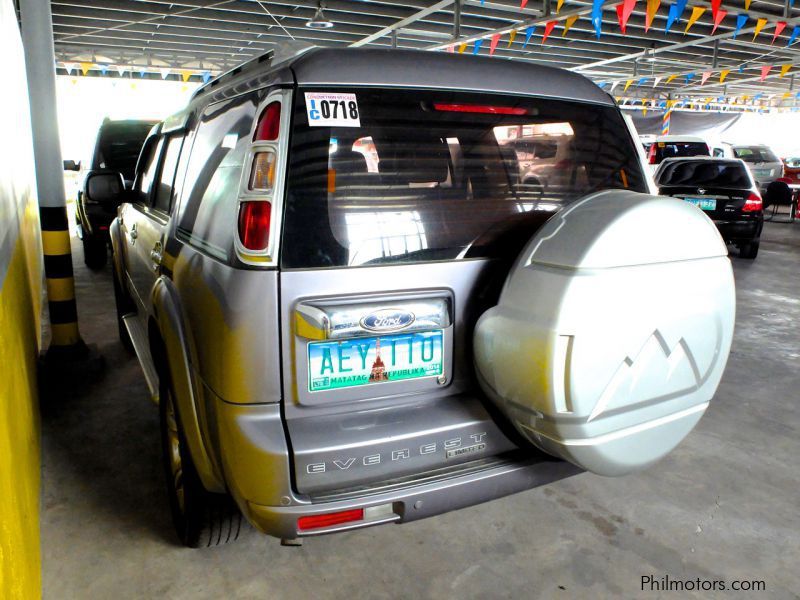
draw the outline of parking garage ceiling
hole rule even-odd
[[[56,58],[60,61],[86,61],[143,66],[202,69],[217,73],[274,48],[277,44],[293,40],[325,46],[395,47],[428,50],[473,52],[475,40],[483,39],[479,53],[489,55],[492,35],[500,34],[493,59],[509,59],[565,67],[582,73],[620,93],[628,82],[626,95],[643,97],[741,95],[769,92],[795,101],[794,68],[787,68],[783,77],[781,66],[796,63],[800,70],[800,53],[797,45],[786,46],[794,27],[800,25],[800,6],[792,8],[793,0],[751,0],[723,0],[720,8],[728,13],[713,33],[711,2],[690,0],[681,18],[665,33],[671,0],[638,0],[622,34],[616,9],[622,0],[594,0],[602,13],[602,36],[598,39],[591,19],[592,1],[566,0],[556,14],[557,0],[530,0],[523,9],[519,0],[465,0],[459,4],[450,0],[404,0],[400,2],[329,0],[323,3],[324,16],[334,27],[315,29],[307,26],[319,7],[316,2],[241,0],[53,0],[52,5]],[[693,7],[706,8],[701,17],[685,32]],[[658,7],[649,30],[645,32],[646,6]],[[541,40],[549,21],[558,22],[544,44]],[[738,14],[750,17],[735,36]],[[577,20],[563,37],[565,19],[577,16]],[[774,66],[763,82],[760,68],[765,65]],[[771,45],[778,23],[787,24]],[[765,19],[760,34],[754,37],[759,19]],[[534,33],[525,45],[526,31],[535,25]],[[730,70],[721,84],[719,74]]]

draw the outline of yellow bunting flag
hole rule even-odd
[[[634,80],[630,79],[626,81],[623,92],[627,91],[633,82],[633,81]]]
[[[80,66],[81,71],[84,76],[88,73],[92,66],[92,63],[86,62],[82,62],[81,61]]]
[[[785,92],[782,96],[783,99],[789,98],[791,96],[792,92]]]
[[[781,68],[780,73],[780,77],[782,77],[792,68],[792,64],[783,64]]]
[[[686,35],[699,18],[703,15],[707,8],[697,6],[692,8],[692,13],[688,20],[685,30],[684,34]]]
[[[181,73],[182,80],[184,83],[189,81],[190,78],[192,74],[192,71],[188,70],[182,70]]]
[[[659,8],[660,4],[660,0],[646,0],[646,12],[645,27],[645,31],[648,31],[651,25],[655,15]]]
[[[557,0],[556,10],[556,14],[558,14],[560,11],[564,3],[564,0]]]
[[[673,80],[677,78],[677,74],[672,74],[668,76],[665,83],[668,84],[672,82]]]
[[[720,73],[720,78],[719,80],[720,84],[724,83],[724,81],[727,76],[730,72],[730,70],[729,70],[725,69],[727,70],[722,70]]]
[[[574,15],[569,17],[565,20],[563,32],[561,33],[564,38],[569,30],[578,19],[579,17],[578,15]]]
[[[647,106],[644,106],[642,110],[643,117],[644,116],[646,116],[648,111],[648,110]]]
[[[462,43],[459,45],[458,52],[459,54],[464,53],[467,47],[467,45],[466,43]]]
[[[509,39],[507,44],[507,48],[510,48],[516,36],[517,32],[516,30],[512,30],[509,35]]]
[[[764,18],[759,18],[757,21],[755,28],[753,39],[754,42],[756,38],[766,24],[768,19]]]
[[[749,10],[751,2],[751,0],[744,0],[744,4],[745,10]]]

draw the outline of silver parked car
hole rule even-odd
[[[689,432],[706,409],[725,367],[733,325],[733,281],[726,249],[710,220],[692,205],[650,194],[635,142],[612,98],[584,77],[557,69],[441,53],[359,49],[315,49],[291,56],[265,55],[201,87],[186,110],[155,127],[144,145],[133,190],[112,226],[114,277],[121,337],[135,349],[160,410],[164,464],[173,519],[181,541],[190,546],[218,544],[237,538],[242,516],[263,532],[286,539],[422,518],[524,490],[587,470],[615,476],[646,467],[665,455]],[[567,155],[551,168],[564,171],[545,189],[526,190],[514,155],[502,143],[544,123],[571,132]],[[542,193],[561,211],[539,210]]]
[[[774,181],[784,176],[784,165],[780,158],[767,146],[763,144],[754,144],[750,145],[740,144],[721,143],[713,148],[712,153],[713,157],[741,159],[746,163],[752,174],[762,195],[766,194],[767,187]]]

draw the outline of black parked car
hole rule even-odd
[[[736,245],[742,258],[754,259],[758,255],[760,237],[763,225],[763,203],[756,184],[743,160],[703,157],[665,159],[655,174],[655,180],[660,194],[678,197],[698,206],[714,221],[726,242]]]
[[[101,172],[110,172],[121,173],[124,181],[120,186],[131,188],[137,162],[144,140],[156,122],[144,120],[115,120],[105,119],[98,132],[90,167],[86,174]],[[93,199],[91,192],[86,185],[87,177],[84,177],[77,195],[76,219],[84,250],[84,261],[90,269],[101,269],[107,261],[108,235],[109,224],[116,215],[119,200],[101,201]],[[80,170],[80,164],[73,161],[65,161],[64,166],[66,170]]]

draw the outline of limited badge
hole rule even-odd
[[[309,126],[360,127],[359,112],[355,93],[311,93],[305,92],[305,99]]]

